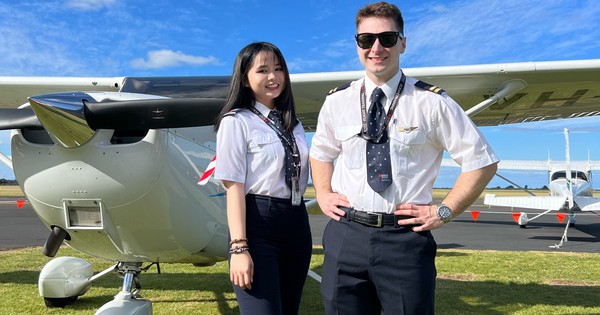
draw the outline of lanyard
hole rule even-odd
[[[397,106],[400,95],[405,85],[406,78],[402,72],[400,81],[393,99],[384,121],[383,127],[378,135],[374,138],[369,137],[367,134],[367,118],[366,99],[365,86],[364,79],[360,91],[361,114],[362,118],[362,127],[361,132],[359,136],[368,141],[374,140],[377,141],[382,138],[383,132],[386,132],[389,122],[392,116],[394,111]]]
[[[287,145],[292,151],[292,156],[294,164],[294,173],[291,175],[294,177],[299,177],[301,169],[301,165],[300,158],[297,145],[293,134],[287,134],[283,129],[282,124],[275,124],[254,107],[251,107],[250,110],[255,114],[269,126],[277,135],[280,139],[283,145]]]

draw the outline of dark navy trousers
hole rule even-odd
[[[298,206],[292,206],[290,200],[258,195],[246,195],[246,230],[249,249],[254,265],[254,279],[251,290],[244,290],[234,285],[234,289],[238,302],[241,314],[298,314],[303,287],[307,276],[312,252],[312,240],[307,211],[303,202]]]
[[[340,222],[331,219],[324,230],[323,243],[325,256],[324,260],[321,290],[327,314],[361,314],[375,314],[380,315],[382,310],[385,314],[403,315],[419,315],[434,314],[434,301],[436,272],[435,263],[437,245],[430,231],[416,233],[409,227],[386,226],[382,227],[370,227],[342,218]]]

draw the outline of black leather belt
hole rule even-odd
[[[371,227],[378,227],[389,226],[400,227],[404,225],[398,225],[397,220],[413,218],[409,216],[377,213],[369,213],[362,211],[358,211],[351,208],[346,207],[338,206],[338,208],[346,212],[346,220],[355,222]]]

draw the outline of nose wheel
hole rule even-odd
[[[116,295],[112,301],[105,304],[94,314],[109,315],[124,314],[147,315],[152,314],[152,305],[150,301],[142,298],[140,294],[141,289],[140,274],[142,270],[141,263],[126,263],[122,262],[117,265],[117,274],[124,279],[121,291]]]

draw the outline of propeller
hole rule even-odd
[[[17,109],[13,108],[0,108],[0,130],[20,129],[27,128],[36,128],[42,129],[43,127],[32,109],[30,108]]]
[[[157,99],[122,101],[83,102],[86,121],[91,129],[113,129],[130,130],[176,128],[191,127],[213,125],[224,103],[225,99],[207,98],[172,98],[167,99]]]
[[[77,147],[89,141],[97,129],[109,129],[130,130],[178,128],[213,125],[215,120],[223,105],[225,100],[217,98],[168,98],[128,93],[120,93],[114,95],[126,100],[106,99],[98,102],[91,95],[81,92],[66,92],[40,95],[29,98],[29,102],[35,114],[45,129],[58,139],[60,143],[66,147]]]

